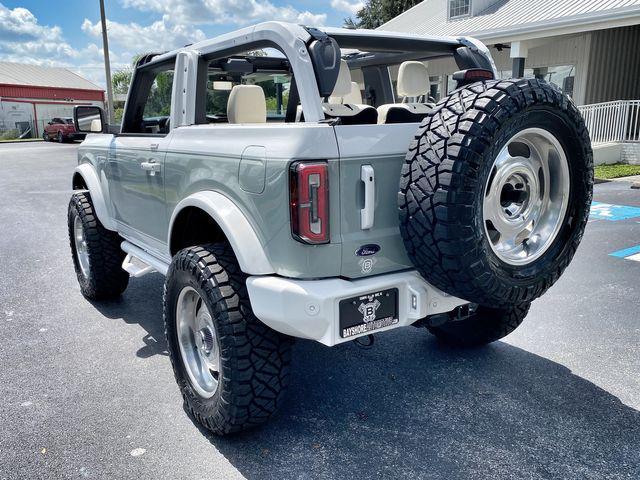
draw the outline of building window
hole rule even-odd
[[[449,19],[451,19],[470,15],[470,8],[471,0],[448,0],[448,13]]]

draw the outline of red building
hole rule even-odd
[[[53,117],[71,117],[74,105],[96,105],[104,107],[105,97],[103,89],[67,69],[5,62],[0,62],[0,135],[10,139],[13,135],[24,138],[36,138],[42,136],[44,127]]]

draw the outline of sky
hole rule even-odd
[[[179,0],[105,0],[112,71],[125,68],[136,54],[169,50],[263,21],[280,20],[318,26],[342,26],[345,17],[353,16],[362,6],[363,0]],[[0,0],[0,61],[7,61],[66,67],[102,87],[105,83],[99,4],[99,0]]]

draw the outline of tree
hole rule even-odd
[[[127,94],[128,90],[131,80],[132,74],[132,70],[129,66],[125,68],[117,71],[112,74],[112,81],[113,89],[114,93],[119,94]]]
[[[345,27],[350,28],[357,28],[374,29],[379,27],[417,4],[421,3],[421,0],[366,0],[364,7],[356,13],[356,19],[350,18],[345,19]]]

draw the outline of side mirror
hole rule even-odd
[[[105,131],[106,124],[104,120],[105,116],[103,111],[100,107],[94,106],[78,106],[74,108],[74,113],[73,117],[76,131],[84,133],[101,133]]]

